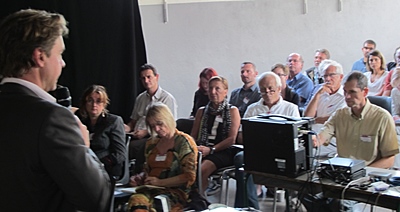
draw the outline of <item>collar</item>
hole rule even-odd
[[[368,98],[366,98],[366,103],[363,109],[362,110],[361,115],[360,113],[360,118],[357,118],[353,113],[351,110],[351,109],[349,106],[350,113],[352,117],[356,119],[361,120],[365,117],[366,113],[368,112],[371,107],[371,104]]]
[[[161,98],[162,90],[163,90],[159,85],[153,97],[156,99],[160,99]],[[149,97],[151,97],[149,93],[146,91],[146,95]]]
[[[241,89],[245,91],[246,91],[250,90],[254,92],[258,87],[257,82],[255,83],[247,90],[244,89],[244,87],[243,85]]]
[[[0,84],[9,83],[14,83],[19,84],[29,89],[36,94],[39,98],[52,102],[56,102],[56,99],[48,93],[46,92],[41,88],[35,84],[26,80],[25,80],[18,78],[11,78],[7,77],[3,79]]]
[[[264,104],[264,99],[262,98],[260,99],[261,105],[268,107],[270,109],[270,110],[274,107],[282,103],[283,99],[282,96],[280,96],[278,101],[270,107],[269,107],[268,106]]]

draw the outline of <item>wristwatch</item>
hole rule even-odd
[[[209,147],[210,149],[210,154],[209,152],[210,155],[214,154],[214,153],[216,149],[215,147]]]

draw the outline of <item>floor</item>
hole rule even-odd
[[[234,205],[234,203],[236,188],[236,184],[235,180],[231,179],[229,181],[229,188],[228,192],[227,205],[231,207],[235,206]],[[270,198],[265,196],[263,198],[259,198],[260,211],[273,211],[273,198]],[[212,196],[208,196],[207,198],[210,203],[221,203],[220,198],[220,192]],[[277,202],[276,212],[281,212],[285,211],[285,203],[283,202]],[[264,190],[265,192],[265,187]]]
[[[236,189],[236,184],[235,180],[231,179],[229,181],[229,188],[228,193],[227,204],[225,205],[232,207],[234,206],[234,202]],[[260,211],[264,212],[269,211],[273,211],[273,198],[265,197],[265,194],[263,198],[259,198]],[[353,211],[356,212],[367,212],[371,211],[370,205],[366,205],[362,203],[360,203],[353,207]],[[218,193],[212,196],[208,196],[207,198],[210,203],[221,203],[220,198],[220,193]],[[277,202],[276,211],[279,212],[284,212],[286,207],[286,206],[285,202]],[[373,207],[373,211],[378,212],[388,212],[393,211],[388,209],[377,207]],[[298,211],[306,211],[305,207],[301,207]],[[265,193],[265,186],[263,189]]]

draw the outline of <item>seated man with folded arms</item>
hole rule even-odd
[[[367,166],[382,168],[386,169],[392,167],[394,163],[395,155],[399,153],[399,149],[396,136],[395,125],[392,116],[384,109],[371,103],[366,97],[368,93],[368,81],[366,76],[362,72],[354,71],[349,74],[344,80],[344,90],[345,100],[348,107],[338,109],[328,120],[317,137],[313,136],[314,144],[317,146],[329,144],[332,137],[336,137],[337,141],[337,148],[339,157],[350,158],[361,160],[365,160]],[[355,201],[344,201],[344,206],[351,210],[350,204]]]
[[[304,117],[315,117],[316,124],[313,125],[312,128],[316,133],[320,133],[319,132],[325,122],[336,110],[341,108],[346,107],[345,99],[343,92],[343,87],[341,84],[343,77],[343,69],[341,65],[335,61],[331,60],[325,60],[320,64],[319,68],[321,75],[324,79],[325,83],[317,85],[315,93],[309,102],[304,112]],[[332,156],[337,152],[336,147],[335,140],[333,140],[329,146],[322,146],[319,150],[317,155],[325,157]]]
[[[247,109],[244,115],[244,118],[255,116],[261,114],[277,114],[296,117],[300,117],[297,105],[284,100],[283,99],[280,94],[282,85],[281,78],[276,74],[272,72],[264,72],[259,78],[258,83],[260,91],[262,98],[257,102],[250,105]],[[246,207],[244,200],[244,173],[238,169],[243,167],[244,160],[243,155],[243,150],[242,152],[237,153],[234,160],[235,166],[235,173],[237,186],[236,187],[235,207]],[[252,176],[249,176],[247,183],[247,197],[249,204],[249,206],[253,207],[258,208],[258,204],[257,195],[255,191],[255,186],[253,182]],[[242,135],[240,131],[238,134],[238,141],[242,142]]]
[[[175,98],[168,92],[164,90],[160,87],[158,83],[159,75],[155,67],[149,64],[145,64],[140,67],[139,72],[141,81],[143,85],[146,90],[137,96],[135,103],[132,113],[130,122],[125,126],[125,132],[132,135],[132,140],[129,147],[129,159],[135,158],[140,161],[136,164],[140,164],[140,162],[144,162],[144,145],[146,141],[149,136],[147,128],[145,122],[148,106],[155,102],[159,102],[163,103],[168,106],[176,120],[177,117],[177,104]],[[139,167],[136,171],[141,171]]]

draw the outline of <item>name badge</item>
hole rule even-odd
[[[155,159],[157,161],[165,161],[166,159],[166,155],[157,155]]]
[[[243,100],[244,103],[247,104],[248,104],[249,100],[246,96]]]
[[[219,114],[217,117],[216,115],[215,121],[221,123],[223,122],[223,120],[221,116]]]
[[[366,142],[371,142],[372,141],[371,136],[363,135],[360,136],[361,141]]]

